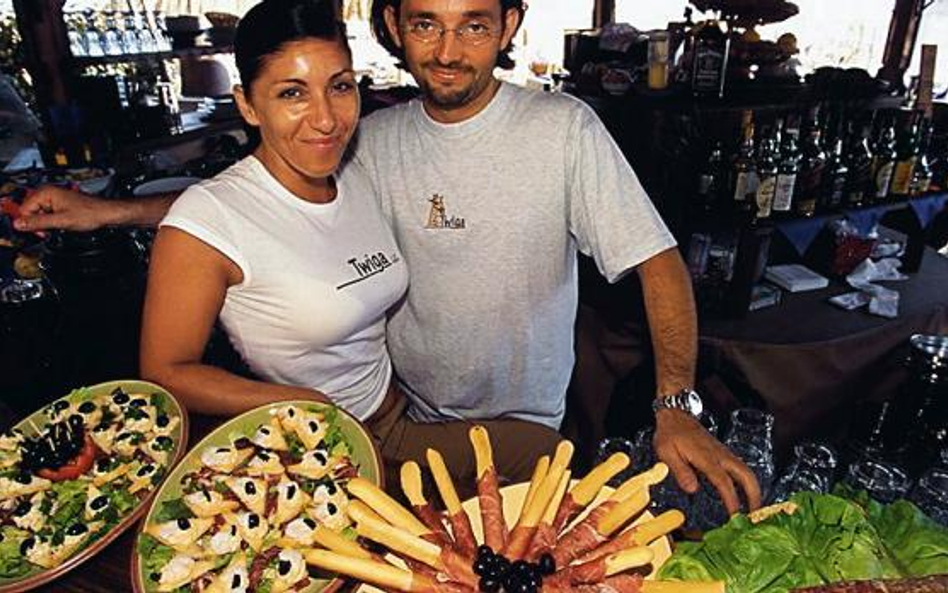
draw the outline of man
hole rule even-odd
[[[412,275],[408,296],[388,322],[389,347],[402,385],[411,400],[410,415],[420,420],[518,418],[557,429],[562,419],[573,358],[573,323],[576,315],[577,249],[591,255],[611,282],[634,270],[641,279],[655,357],[657,386],[655,449],[686,491],[697,491],[699,471],[715,486],[729,512],[738,510],[738,483],[752,508],[759,505],[759,488],[750,470],[700,426],[685,404],[692,403],[696,352],[696,318],[688,274],[672,239],[625,159],[591,110],[570,97],[531,92],[500,82],[493,74],[494,66],[512,67],[508,53],[524,12],[523,0],[376,0],[372,12],[372,28],[382,44],[408,67],[422,91],[422,99],[375,113],[362,122],[355,157],[370,171]],[[170,197],[117,207],[107,222],[151,222]],[[49,221],[68,214],[53,196],[31,200],[24,210],[35,214],[45,207]],[[80,213],[100,206],[83,198],[69,205]],[[423,455],[417,444],[404,443],[405,458]],[[37,228],[26,218],[23,230]]]

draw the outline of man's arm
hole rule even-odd
[[[25,232],[38,232],[57,229],[76,231],[89,231],[108,226],[154,226],[161,220],[180,193],[164,194],[132,199],[106,199],[55,186],[44,186],[28,195],[20,209],[20,216],[14,222],[15,229]]]
[[[671,395],[694,385],[697,353],[697,318],[689,274],[676,248],[671,248],[645,261],[636,268],[641,281],[655,358],[657,397]],[[729,513],[734,513],[740,508],[735,482],[740,485],[752,510],[760,506],[760,488],[753,473],[728,449],[707,432],[695,418],[683,411],[664,409],[657,412],[654,445],[657,456],[669,466],[679,484],[686,492],[695,493],[699,486],[697,473],[703,474],[716,489]]]

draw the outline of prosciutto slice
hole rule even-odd
[[[564,535],[553,550],[552,555],[558,567],[568,566],[574,560],[586,552],[595,548],[605,541],[606,537],[599,533],[597,527],[600,519],[608,513],[618,502],[611,500],[607,500],[592,510],[587,516]]]
[[[503,514],[503,504],[499,489],[496,471],[493,466],[489,466],[477,480],[477,488],[485,543],[493,550],[498,551],[506,549],[507,529]]]

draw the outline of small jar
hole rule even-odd
[[[667,88],[669,75],[669,32],[666,30],[656,30],[649,32],[648,51],[648,88],[655,90],[659,90]]]

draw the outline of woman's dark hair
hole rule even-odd
[[[401,0],[373,0],[371,11],[371,28],[376,39],[391,55],[397,59],[399,67],[406,69],[404,51],[394,41],[386,25],[384,17],[385,10],[389,5],[394,8],[396,15],[399,15]],[[518,11],[521,24],[527,6],[524,0],[499,0],[501,7],[501,14],[505,15],[509,9],[514,9]],[[509,55],[513,47],[512,42],[501,50],[497,57],[496,66],[508,70],[513,68],[515,64],[513,60]]]
[[[314,38],[337,42],[351,55],[344,23],[341,19],[337,0],[264,0],[248,11],[238,24],[235,40],[235,61],[245,93],[249,96],[250,88],[269,57],[280,51],[285,44],[308,38]]]

